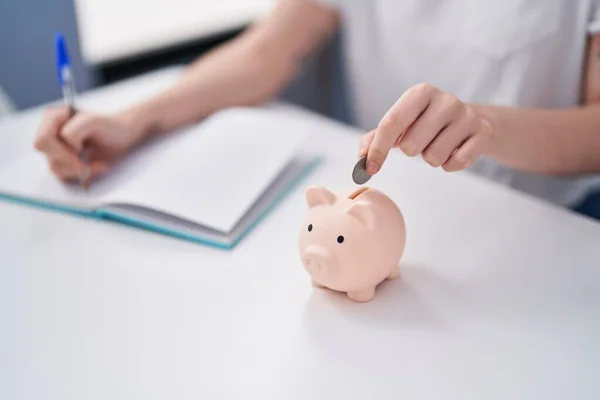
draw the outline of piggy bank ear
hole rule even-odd
[[[356,218],[368,228],[366,229],[373,230],[375,223],[375,214],[371,203],[364,201],[356,201],[347,209],[346,213]]]
[[[331,205],[335,203],[336,198],[335,194],[328,190],[322,187],[318,186],[312,186],[308,187],[305,193],[306,201],[310,209],[318,205]]]

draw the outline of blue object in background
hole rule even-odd
[[[75,111],[75,83],[69,57],[69,54],[65,38],[62,34],[57,34],[55,43],[56,63],[56,69],[59,86],[61,87],[63,96],[65,103],[70,109],[73,114]]]
[[[60,86],[64,86],[66,82],[65,81],[65,75],[64,71],[71,68],[70,65],[70,61],[66,43],[64,36],[61,34],[57,34],[55,42],[56,62],[56,66],[57,76]]]
[[[78,77],[77,85],[80,91],[94,87],[96,83],[94,68],[84,65],[79,50],[79,45],[73,0],[1,0],[0,5],[0,44],[0,85],[14,103],[17,108],[21,109],[60,99],[62,95],[61,90],[57,83],[55,73],[55,56],[53,43],[56,32],[62,32],[69,43],[70,59],[74,75]]]
[[[600,191],[599,191],[592,194],[585,199],[581,204],[574,208],[575,211],[585,215],[596,219],[600,222]]]

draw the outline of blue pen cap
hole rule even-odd
[[[70,63],[66,41],[62,34],[58,33],[56,36],[55,48],[56,54],[56,58],[58,79],[61,86],[65,84],[63,77],[63,68],[70,67]]]

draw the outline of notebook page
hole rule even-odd
[[[187,220],[158,212],[153,209],[148,209],[137,206],[117,204],[102,208],[109,212],[115,212],[146,223],[169,230],[189,235],[193,237],[199,237],[210,242],[226,245],[232,245],[243,234],[260,218],[265,215],[288,190],[318,161],[314,154],[300,154],[287,165],[251,207],[249,211],[240,219],[230,232],[224,233]]]
[[[231,231],[237,223],[289,162],[300,148],[308,133],[305,126],[291,124],[289,117],[285,118],[271,109],[235,108],[219,112],[201,123],[143,147],[129,156],[115,173],[115,179],[121,183],[102,199],[107,204],[128,204],[151,209],[196,223],[224,233]]]
[[[120,183],[114,179],[101,179],[95,182],[86,193],[78,183],[65,184],[52,174],[43,155],[37,152],[32,147],[7,163],[0,170],[0,192],[8,195],[24,197],[67,207],[88,210],[102,204],[107,193],[111,192],[113,187]]]

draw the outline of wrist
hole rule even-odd
[[[123,129],[127,136],[128,144],[130,148],[142,142],[157,133],[159,126],[156,115],[150,108],[149,104],[139,104],[118,113],[115,116],[116,121]]]
[[[499,108],[493,106],[478,104],[471,104],[471,106],[476,113],[491,126],[492,134],[492,139],[490,145],[485,153],[487,155],[491,155],[495,153],[495,151],[500,145],[499,143],[502,136],[502,121],[501,116],[499,112]]]

